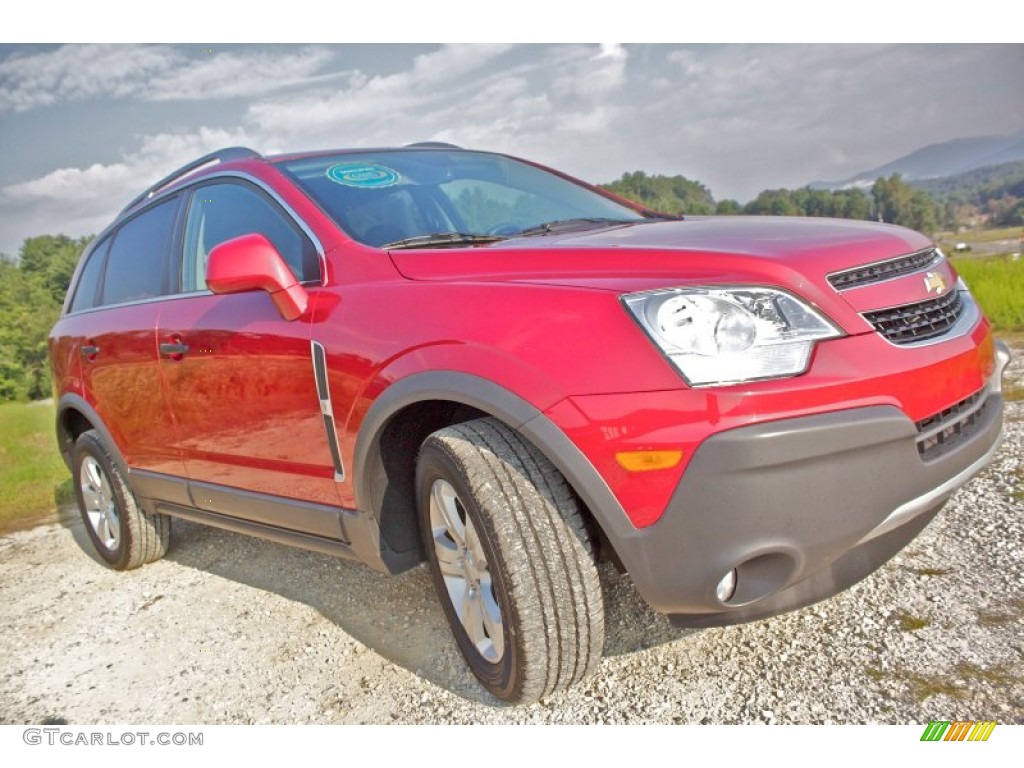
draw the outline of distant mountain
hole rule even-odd
[[[870,187],[876,179],[898,173],[907,181],[952,176],[989,166],[1024,160],[1024,132],[1006,136],[987,136],[956,139],[942,143],[930,145],[890,162],[839,181],[813,181],[809,186],[815,189],[836,189]]]
[[[926,192],[939,202],[968,203],[979,206],[991,199],[1008,195],[1017,198],[1024,198],[1024,161],[1016,161],[993,166],[988,166],[952,176],[938,178],[920,179],[909,182],[912,186]]]

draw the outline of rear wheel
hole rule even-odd
[[[417,492],[424,543],[434,582],[457,643],[474,674],[489,691],[502,700],[519,703],[532,701],[580,682],[596,670],[603,646],[603,602],[590,540],[576,498],[557,469],[531,445],[503,423],[487,417],[434,432],[422,445],[417,468]]]
[[[73,457],[73,479],[80,511],[88,534],[99,556],[113,568],[119,570],[131,569],[162,558],[167,551],[170,538],[170,518],[161,514],[148,514],[141,508],[122,473],[112,459],[100,435],[94,429],[81,434],[75,442]]]

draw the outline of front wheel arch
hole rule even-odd
[[[422,440],[438,429],[485,416],[493,417],[518,433],[556,467],[582,502],[584,514],[602,533],[602,545],[610,546],[614,559],[619,559],[613,543],[617,537],[634,537],[635,531],[618,500],[595,468],[568,436],[538,408],[495,382],[471,374],[449,371],[437,371],[415,374],[395,382],[377,397],[361,423],[355,449],[352,474],[357,508],[374,516],[381,535],[374,552],[362,553],[365,558],[380,559],[386,571],[398,573],[418,565],[424,558],[418,539],[418,528],[413,480],[416,453]],[[407,437],[398,460],[385,461],[385,446],[389,428]],[[408,541],[388,542],[388,531],[405,529],[415,533]]]

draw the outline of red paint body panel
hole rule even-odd
[[[131,466],[155,472],[184,475],[184,466],[176,446],[176,431],[161,388],[156,340],[156,326],[165,302],[159,301],[123,306],[100,312],[90,312],[76,316],[66,337],[62,338],[61,328],[72,324],[67,319],[60,321],[55,331],[60,344],[79,350],[86,344],[98,347],[98,353],[81,358],[81,394],[102,418],[125,458]],[[65,382],[59,386],[60,392],[75,391],[74,382]]]
[[[196,295],[63,317],[51,340],[57,394],[84,391],[132,466],[284,497],[346,507],[360,506],[351,476],[336,483],[310,357],[310,339],[325,347],[331,403],[344,465],[350,468],[366,414],[387,387],[418,373],[453,370],[494,382],[547,415],[583,453],[610,488],[635,527],[657,522],[695,450],[711,435],[744,425],[871,405],[894,405],[913,421],[930,416],[984,387],[995,368],[992,336],[984,318],[965,334],[917,347],[896,347],[879,336],[860,313],[935,297],[919,273],[839,293],[827,281],[828,274],[929,248],[930,240],[906,229],[867,222],[750,217],[715,217],[611,227],[595,231],[515,238],[483,247],[384,251],[352,241],[273,161],[235,161],[185,178],[180,188],[210,173],[243,174],[272,189],[322,245],[323,284],[308,288],[309,306],[297,321],[287,323],[264,291],[221,296]],[[780,287],[814,306],[846,334],[816,345],[808,372],[794,378],[692,390],[621,304],[622,294],[665,287],[722,285]],[[614,461],[617,450],[683,449],[684,460],[673,469],[631,474]],[[178,339],[191,348],[183,358],[158,360],[158,343]],[[76,350],[89,340],[102,348],[97,360],[80,362]],[[944,261],[935,270],[950,287],[957,276]]]
[[[196,294],[167,302],[158,333],[160,340],[181,339],[190,349],[181,361],[162,359],[160,367],[170,409],[175,414],[178,438],[173,445],[184,460],[190,479],[295,499],[337,506],[339,500],[323,429],[310,358],[309,323],[284,321],[264,291],[232,295]]]
[[[747,425],[875,405],[895,405],[915,421],[939,412],[984,386],[993,373],[993,340],[986,322],[982,322],[968,338],[937,355],[935,347],[918,350],[917,368],[911,360],[896,362],[900,351],[872,336],[849,337],[820,344],[809,374],[785,380],[738,387],[571,397],[546,412],[593,462],[638,527],[649,525],[659,519],[688,463],[704,440],[717,433]],[[680,449],[685,453],[680,465],[670,470],[631,475],[614,460],[618,451]],[[877,374],[866,373],[866,359],[878,358],[892,367],[876,366]]]

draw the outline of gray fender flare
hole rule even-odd
[[[381,511],[373,508],[369,469],[372,462],[379,459],[381,435],[392,417],[408,405],[431,400],[443,400],[461,403],[491,415],[522,434],[556,466],[585,504],[612,544],[636,536],[637,530],[633,527],[620,504],[606,483],[588,459],[564,433],[536,407],[512,392],[489,380],[475,375],[449,371],[434,371],[414,374],[392,384],[374,402],[360,426],[354,454],[353,484],[358,508],[377,517]]]
[[[129,467],[117,444],[98,413],[86,400],[77,394],[68,393],[61,396],[57,404],[55,426],[58,445],[61,455],[66,464],[71,468],[71,454],[74,444],[74,440],[64,427],[64,415],[69,410],[77,411],[90,422],[92,428],[99,433],[112,457],[125,477],[129,477]]]

